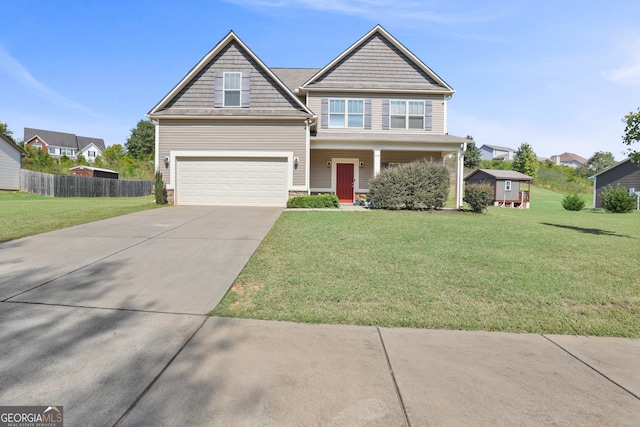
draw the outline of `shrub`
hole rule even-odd
[[[602,192],[602,204],[607,212],[616,213],[626,213],[635,209],[637,204],[636,196],[630,195],[628,194],[628,190],[619,184],[618,183],[615,189],[608,185]]]
[[[443,164],[425,161],[418,161],[396,167],[386,169],[370,181],[370,193],[372,206],[376,208],[389,209],[399,209],[420,210],[440,208],[444,206],[449,193],[449,171]]]
[[[332,194],[318,194],[320,195],[304,196],[298,196],[288,199],[287,204],[287,208],[335,208],[339,207],[339,201],[337,196]]]
[[[579,211],[583,209],[585,205],[585,201],[583,200],[581,196],[576,193],[572,193],[564,197],[562,201],[562,205],[565,210],[574,211]]]
[[[156,205],[161,205],[166,204],[166,194],[164,184],[162,177],[162,173],[160,171],[156,171],[154,179],[154,196]]]
[[[464,196],[463,200],[470,205],[471,209],[476,213],[480,213],[488,207],[493,200],[494,189],[490,184],[486,184],[469,184],[465,185]]]

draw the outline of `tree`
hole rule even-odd
[[[464,166],[467,168],[474,168],[478,166],[480,162],[480,157],[481,153],[479,148],[476,146],[475,142],[471,142],[467,144],[467,149],[464,155]],[[469,135],[467,139],[472,139]]]
[[[155,148],[155,126],[150,120],[140,120],[134,129],[131,129],[131,134],[125,145],[127,151],[133,158],[140,159],[145,159],[153,156]]]
[[[597,173],[617,163],[611,152],[604,152],[600,151],[593,154],[587,161],[586,166],[589,170],[591,174]]]
[[[627,145],[630,146],[633,144],[640,142],[640,107],[637,112],[631,112],[627,115],[625,115],[622,121],[626,124],[623,138],[623,142]],[[640,163],[640,151],[634,150],[629,148],[627,152],[629,156],[637,163]]]
[[[106,147],[101,156],[103,160],[110,163],[115,162],[121,160],[125,156],[125,152],[123,147],[119,144],[113,144],[113,145]]]
[[[8,124],[3,122],[0,122],[0,134],[4,135],[5,136],[11,141],[15,143],[16,143],[16,141],[13,137],[13,132],[8,128]]]
[[[522,143],[518,149],[514,156],[513,165],[513,170],[517,171],[534,178],[537,176],[537,172],[539,167],[539,163],[536,155],[531,146],[527,143]]]

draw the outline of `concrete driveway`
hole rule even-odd
[[[0,405],[56,405],[65,407],[65,425],[113,425],[160,374],[205,322],[207,313],[216,306],[283,210],[271,208],[172,207],[141,212],[25,238],[0,244]]]
[[[640,416],[640,340],[634,339],[377,328],[345,325],[311,325],[269,321],[207,317],[280,214],[281,209],[173,207],[138,213],[0,244],[0,405],[31,405],[64,406],[65,426],[317,426],[322,425],[349,426],[474,425],[483,426],[596,425],[639,426]]]

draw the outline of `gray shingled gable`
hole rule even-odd
[[[99,149],[102,151],[105,150],[105,144],[103,139],[97,138],[77,136],[78,145],[78,149],[82,150],[86,147],[91,144],[93,144]]]
[[[292,92],[234,33],[230,33],[212,49],[149,113],[149,117],[162,116],[179,116],[183,115],[212,117],[236,115],[241,116],[302,117],[312,117],[313,114]],[[248,108],[215,108],[215,85],[216,73],[226,71],[249,71],[250,90]]]
[[[421,91],[451,94],[455,91],[410,51],[379,25],[377,26],[333,60],[319,72],[303,84],[303,88],[310,89],[362,90]]]
[[[308,80],[315,74],[321,70],[320,68],[272,68],[271,69],[283,82],[291,91],[294,91],[300,87],[304,83]]]
[[[511,170],[495,170],[483,169],[479,169],[469,174],[465,179],[465,181],[477,174],[480,173],[488,175],[496,179],[516,180],[525,181],[530,181],[534,179],[529,176],[519,172]]]

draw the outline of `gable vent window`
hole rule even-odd
[[[224,81],[224,95],[223,93],[225,107],[240,107],[241,105],[240,100],[241,102],[241,88],[242,74],[238,72],[225,72],[223,77]]]

